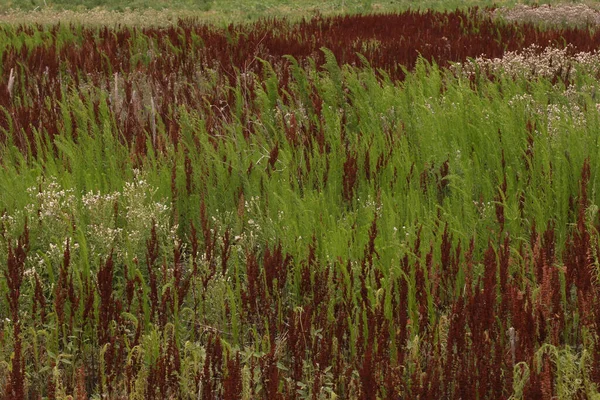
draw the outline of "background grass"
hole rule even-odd
[[[436,10],[447,10],[477,6],[482,7],[509,7],[518,4],[534,5],[566,3],[564,1],[548,0],[537,1],[525,0],[467,0],[463,1],[451,0],[392,0],[384,1],[362,0],[336,0],[332,1],[304,0],[267,0],[263,1],[251,0],[238,1],[228,0],[132,0],[125,4],[119,0],[5,0],[0,5],[0,22],[55,22],[57,15],[65,11],[73,11],[84,15],[62,14],[62,19],[75,19],[90,23],[103,23],[110,24],[122,22],[122,18],[115,18],[94,14],[86,16],[86,12],[93,10],[124,12],[146,12],[150,10],[172,11],[164,15],[146,19],[142,15],[128,16],[132,23],[143,24],[154,23],[164,23],[169,14],[197,17],[208,22],[222,24],[252,20],[263,18],[282,17],[297,19],[318,14],[326,15],[337,14],[378,13],[399,12],[407,9]],[[568,3],[593,5],[597,2],[575,0]]]

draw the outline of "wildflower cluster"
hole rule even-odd
[[[593,75],[600,73],[600,52],[596,51],[590,52],[575,52],[570,45],[562,49],[550,46],[544,47],[534,44],[519,51],[509,51],[499,58],[487,58],[482,55],[470,61],[452,65],[451,69],[456,73],[469,77],[474,77],[478,74],[485,74],[491,76],[507,76],[514,79],[519,78],[528,80],[542,78],[553,80],[557,78],[564,82],[569,82],[573,80],[577,73],[587,73]]]
[[[88,256],[93,260],[97,260],[113,251],[118,257],[141,252],[145,245],[154,221],[161,242],[174,243],[177,226],[170,223],[171,208],[166,202],[156,201],[152,199],[156,191],[141,176],[137,175],[134,181],[125,183],[123,190],[105,194],[99,192],[90,191],[78,197],[73,189],[62,187],[55,178],[40,179],[38,185],[26,189],[31,199],[22,211],[16,211],[10,214],[6,212],[0,215],[0,226],[7,235],[14,235],[25,218],[30,222],[32,241],[38,251],[31,257],[33,264],[27,271],[34,272],[36,267],[45,265],[50,266],[60,264],[68,242],[72,258],[76,255],[80,245],[77,239],[79,230],[85,235]],[[5,254],[7,250],[5,241],[0,241],[0,254]]]
[[[600,10],[596,7],[585,4],[563,4],[551,5],[545,4],[537,6],[532,6],[519,4],[514,7],[508,8],[504,7],[495,9],[492,13],[493,17],[502,19],[508,22],[529,23],[539,24],[546,27],[585,26],[592,25],[600,25]]]
[[[518,107],[526,112],[529,118],[543,122],[546,127],[547,134],[555,138],[559,132],[569,129],[585,129],[587,120],[582,104],[581,93],[585,88],[578,90],[573,87],[569,87],[564,93],[564,97],[570,102],[568,104],[560,103],[541,104],[534,99],[532,95],[526,93],[513,96],[508,102],[508,105],[512,107]],[[541,132],[536,129],[535,133],[539,135]]]
[[[121,196],[124,209],[125,225],[127,232],[126,242],[136,255],[143,248],[154,223],[156,227],[157,233],[163,243],[167,238],[170,243],[175,242],[175,236],[178,226],[170,223],[171,211],[170,205],[165,200],[159,201],[154,200],[157,189],[151,186],[140,171],[136,170],[133,181],[125,183]]]

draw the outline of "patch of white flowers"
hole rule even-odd
[[[361,200],[361,197],[357,198],[357,203],[363,205],[364,208],[369,210],[373,212],[372,213],[378,217],[382,215],[383,206],[381,202],[377,201],[376,200],[373,196],[369,194],[365,200]]]
[[[234,244],[238,246],[241,249],[255,247],[258,243],[258,239],[261,235],[263,228],[262,219],[262,211],[263,205],[259,196],[252,196],[244,201],[244,215],[246,220],[247,228],[243,230],[240,234],[234,237]]]
[[[159,237],[171,237],[172,241],[175,240],[174,236],[177,229],[177,225],[171,226],[170,221],[171,208],[166,200],[158,201],[153,200],[157,190],[148,183],[142,173],[136,170],[134,180],[125,184],[122,195],[123,202],[125,205],[125,216],[127,224],[127,240],[133,249],[138,249],[145,244],[154,223]]]
[[[39,178],[36,186],[28,187],[29,202],[24,209],[10,214],[6,213],[0,214],[0,229],[6,238],[16,238],[23,226],[23,222],[27,217],[32,248],[28,260],[28,274],[35,274],[36,269],[56,266],[62,263],[67,244],[72,258],[77,257],[81,246],[80,240],[85,239],[88,257],[92,260],[106,258],[112,250],[116,257],[125,257],[129,251],[134,255],[144,254],[146,241],[150,236],[153,223],[156,224],[157,235],[160,243],[175,243],[178,225],[170,223],[171,213],[170,203],[162,198],[159,202],[154,198],[158,188],[151,187],[141,172],[136,171],[133,181],[125,183],[123,190],[106,193],[95,191],[86,192],[80,198],[73,189],[64,188],[55,178]],[[0,240],[0,259],[5,259],[7,251],[7,240]]]
[[[69,236],[68,235],[58,242],[52,242],[48,244],[45,250],[37,252],[32,258],[33,264],[25,272],[26,276],[32,276],[36,274],[38,267],[41,271],[46,267],[51,267],[60,265],[64,260],[65,251],[68,243],[70,256],[72,257],[78,252],[80,245]]]
[[[521,50],[506,52],[502,58],[488,58],[484,56],[480,56],[468,62],[454,64],[451,68],[455,74],[461,74],[467,77],[475,76],[478,71],[498,76],[507,75],[513,78],[521,78],[529,80],[537,78],[551,79],[558,76],[566,80],[572,80],[578,71],[584,72],[594,75],[600,72],[600,51],[573,53],[571,45],[561,49],[550,46],[543,48],[535,44]]]
[[[561,130],[577,128],[585,128],[587,120],[586,116],[582,108],[578,103],[579,99],[577,97],[579,92],[572,88],[568,88],[564,95],[569,100],[569,104],[541,104],[528,94],[522,94],[516,95],[509,100],[507,104],[511,107],[522,107],[528,115],[539,121],[544,121],[548,133],[551,137],[555,137]],[[540,134],[539,130],[536,129],[535,133]]]
[[[493,204],[489,201],[486,202],[473,200],[473,203],[475,207],[479,213],[481,218],[485,219],[491,215],[494,210],[494,204]]]
[[[513,7],[504,7],[496,9],[491,13],[493,17],[503,19],[508,22],[529,23],[533,23],[543,25],[549,27],[600,25],[600,10],[585,4],[564,4],[531,6],[519,4]]]
[[[116,226],[115,215],[115,206],[118,206],[118,202],[121,198],[121,193],[117,192],[106,194],[90,191],[82,196],[82,205],[88,217],[89,222],[86,227],[86,236],[88,239],[89,252],[96,257],[104,257],[119,243],[122,238],[123,229]]]
[[[18,231],[21,227],[18,221],[22,220],[22,211],[18,211],[13,215],[9,214],[5,212],[0,214],[0,232],[9,237],[15,237]],[[1,242],[0,245],[1,248]]]
[[[35,241],[40,249],[30,255],[34,265],[27,271],[35,272],[35,266],[40,266],[45,264],[56,265],[62,261],[67,241],[70,243],[70,249],[74,253],[78,246],[71,238],[76,219],[75,212],[76,197],[73,189],[65,189],[53,178],[45,179],[39,178],[36,186],[31,186],[26,190],[32,201],[24,207],[24,213],[29,222],[30,236],[35,236]]]
[[[25,209],[27,216],[33,221],[37,220],[38,223],[52,224],[54,226],[59,225],[63,225],[72,218],[73,209],[72,207],[75,202],[75,197],[73,189],[63,189],[54,178],[50,178],[47,182],[42,179],[38,179],[38,186],[33,186],[27,189],[27,193],[35,200],[26,206]]]
[[[568,129],[571,127],[575,127],[580,128],[585,126],[586,122],[585,116],[581,109],[577,104],[565,105],[549,104],[547,107],[547,120],[548,132],[550,136],[556,136],[561,130]]]

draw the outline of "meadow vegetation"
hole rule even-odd
[[[77,25],[0,25],[0,294],[0,397],[7,399],[172,399],[337,399],[452,398],[475,399],[598,398],[600,381],[600,114],[598,52],[600,33],[592,22],[579,27],[537,23],[470,9],[449,12],[415,11],[383,15],[317,16],[296,23],[277,19],[220,27],[204,25],[194,18],[176,20],[167,27],[96,27]]]
[[[592,22],[598,22],[598,2],[586,0],[578,0],[565,3],[554,0],[535,1],[503,0],[392,0],[384,1],[362,0],[247,0],[240,1],[228,0],[130,0],[125,4],[119,0],[4,0],[0,5],[0,23],[19,24],[54,24],[59,22],[92,25],[109,25],[161,26],[175,24],[178,18],[194,18],[206,23],[223,26],[233,23],[242,23],[253,22],[259,19],[280,18],[296,21],[318,15],[323,16],[357,14],[379,14],[403,12],[409,10],[431,10],[443,12],[455,9],[464,9],[475,7],[495,9],[496,14],[513,21],[525,21],[548,24],[559,22],[564,24],[579,25]]]

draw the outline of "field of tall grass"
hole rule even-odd
[[[576,26],[497,16],[490,10],[471,9],[451,12],[417,11],[381,15],[319,16],[294,23],[277,19],[220,28],[185,18],[168,27],[93,27],[76,25],[0,25],[0,397],[6,399],[444,399],[600,399],[600,83],[600,33],[592,21]]]

